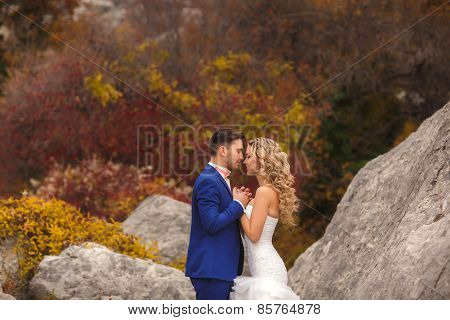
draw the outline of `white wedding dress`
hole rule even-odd
[[[299,296],[295,294],[287,284],[288,280],[286,267],[282,259],[277,252],[272,243],[272,239],[275,228],[279,219],[267,216],[260,239],[257,243],[253,243],[244,233],[243,238],[243,242],[247,256],[251,276],[238,276],[234,280],[234,284],[230,293],[230,300],[300,300]],[[253,207],[252,205],[247,205],[245,212],[246,216],[250,219]]]

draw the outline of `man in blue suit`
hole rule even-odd
[[[235,187],[232,192],[228,176],[232,169],[238,169],[243,159],[244,141],[244,135],[229,128],[220,128],[214,133],[209,142],[209,147],[211,151],[211,160],[195,181],[192,196],[192,219],[189,245],[186,264],[185,275],[190,278],[196,292],[196,300],[228,300],[233,281],[237,276],[242,274],[244,258],[244,251],[240,233],[239,220],[252,195],[248,189]]]

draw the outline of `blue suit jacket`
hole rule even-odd
[[[244,250],[240,234],[239,219],[244,212],[239,202],[233,201],[232,194],[226,182],[217,170],[208,164],[195,181],[192,196],[192,219],[190,237],[185,271],[185,275],[192,278],[212,278],[231,281],[243,273]]]

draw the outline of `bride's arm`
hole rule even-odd
[[[258,242],[261,236],[268,211],[270,202],[270,194],[266,188],[258,188],[255,195],[254,203],[250,221],[244,213],[240,219],[241,225],[243,230],[249,239],[254,243]]]

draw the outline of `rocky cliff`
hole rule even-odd
[[[322,238],[306,250],[297,260],[289,272],[290,284],[297,293],[305,299],[450,299],[450,102],[431,117],[424,121],[420,127],[398,146],[370,161],[359,171],[350,184]]]

